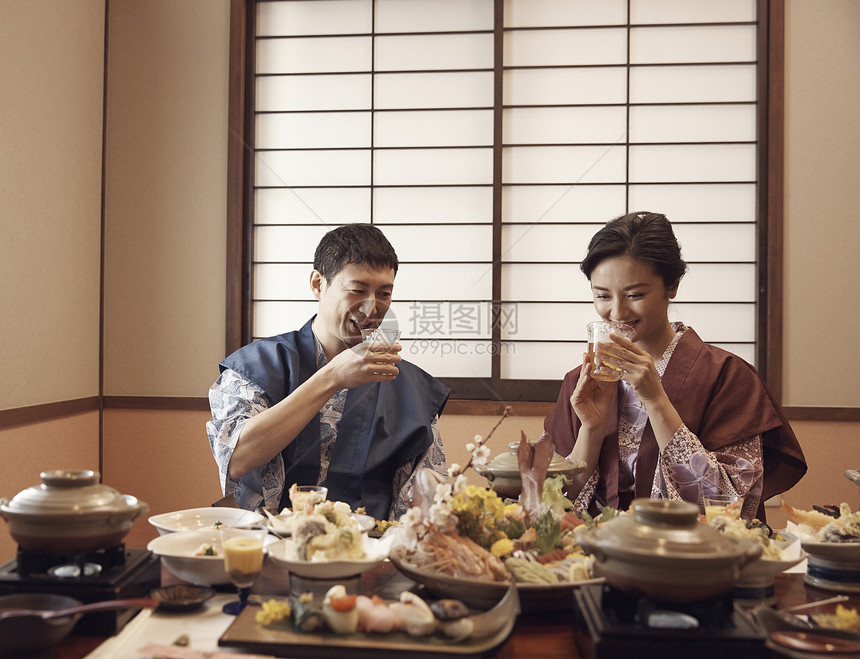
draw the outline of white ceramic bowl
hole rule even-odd
[[[261,514],[243,509],[226,507],[209,507],[188,509],[151,516],[148,521],[158,529],[160,535],[176,532],[215,528],[219,522],[227,527],[246,528],[265,525],[265,518]]]
[[[284,574],[290,573],[301,577],[315,579],[342,579],[358,575],[372,568],[386,560],[391,542],[387,539],[374,539],[362,534],[364,546],[367,557],[359,560],[353,559],[326,561],[308,561],[298,558],[296,543],[290,537],[276,541],[269,546],[269,556],[271,565]]]
[[[204,586],[211,586],[231,583],[224,565],[223,548],[223,533],[215,528],[189,530],[162,535],[154,539],[147,545],[147,549],[160,557],[163,564],[172,574],[189,583]],[[212,545],[216,555],[208,556],[198,556],[193,554],[204,544]]]
[[[851,542],[835,543],[803,541],[801,545],[807,554],[807,573],[804,579],[805,583],[828,590],[855,593],[860,592],[860,542]]]

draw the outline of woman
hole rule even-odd
[[[569,490],[579,509],[599,510],[602,505],[626,509],[633,498],[646,497],[692,501],[702,507],[702,496],[726,494],[744,498],[742,517],[765,521],[763,501],[792,487],[807,471],[803,453],[782,411],[753,367],[739,357],[703,342],[690,327],[668,320],[668,308],[687,269],[669,221],[662,214],[637,212],[612,220],[593,237],[580,268],[590,281],[596,311],[605,321],[622,322],[635,328],[632,340],[613,334],[614,344],[600,358],[623,372],[619,383],[602,383],[590,377],[592,366],[585,354],[582,364],[565,376],[557,403],[545,420],[545,430],[552,436],[557,452],[571,460],[585,460],[589,468]]]

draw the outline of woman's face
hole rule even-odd
[[[595,308],[602,319],[631,325],[635,331],[633,341],[649,351],[671,340],[674,333],[668,319],[668,305],[677,292],[677,284],[669,291],[660,277],[650,265],[625,255],[605,259],[594,268],[590,280]]]

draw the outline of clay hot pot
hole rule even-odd
[[[124,495],[105,485],[99,483],[100,473],[92,470],[54,470],[40,473],[42,484],[32,486],[20,492],[11,499],[0,497],[0,515],[8,522],[10,533],[22,549],[38,552],[64,554],[81,553],[114,546],[120,543],[138,517],[148,511],[148,505],[129,495]]]
[[[508,447],[508,452],[498,455],[486,465],[474,465],[475,471],[486,479],[497,493],[503,497],[516,498],[521,494],[522,483],[517,454],[520,442],[509,442]],[[558,454],[554,454],[546,474],[547,478],[560,474],[571,477],[584,471],[587,464],[583,461],[576,463],[567,461]]]
[[[761,555],[761,546],[751,540],[732,538],[698,521],[699,510],[696,505],[688,502],[652,499],[635,499],[631,505],[631,513],[619,516],[598,527],[579,531],[577,537],[581,545],[595,556],[595,569],[614,587],[634,595],[641,595],[665,602],[686,602],[706,599],[724,594],[732,589],[743,567]]]

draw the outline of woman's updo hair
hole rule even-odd
[[[663,214],[639,211],[622,216],[610,221],[593,236],[589,244],[587,255],[581,263],[580,268],[590,281],[593,270],[605,259],[626,255],[634,259],[651,265],[657,275],[661,277],[667,289],[673,288],[687,271],[687,265],[681,257],[680,245],[675,236],[670,222]]]

